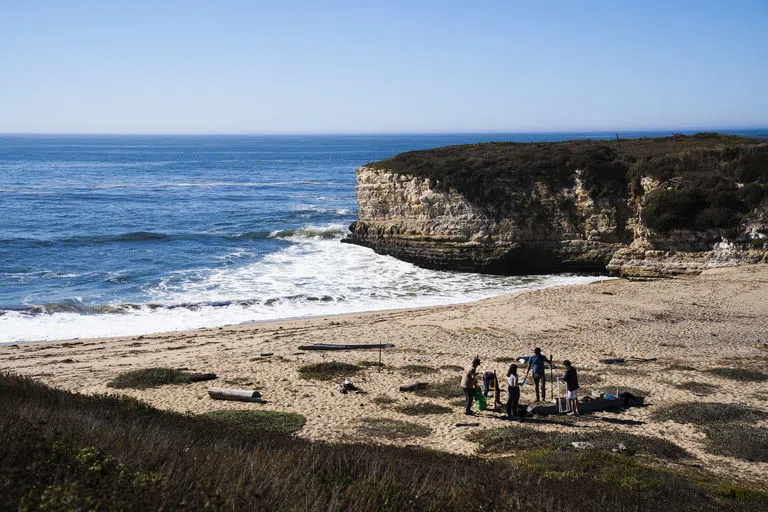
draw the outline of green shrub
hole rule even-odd
[[[122,373],[107,383],[107,387],[118,388],[146,389],[171,384],[185,384],[190,382],[189,379],[190,374],[186,372],[169,368],[161,368],[163,367],[137,370]]]
[[[262,434],[264,431],[283,434],[291,434],[303,428],[306,422],[306,418],[299,414],[274,411],[236,410],[219,410],[204,413],[203,417],[227,424],[245,432],[253,434]]]
[[[338,362],[322,362],[301,366],[298,370],[301,377],[308,380],[330,380],[339,379],[353,375],[360,371],[361,367],[353,364]]]

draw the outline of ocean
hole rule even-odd
[[[505,134],[368,136],[135,136],[0,135],[0,343],[143,334],[278,319],[464,302],[516,291],[592,281],[594,276],[558,275],[509,277],[426,270],[361,247],[339,243],[356,216],[355,167],[405,151],[480,141],[549,141],[576,138],[613,138],[616,134]]]

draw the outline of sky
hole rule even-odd
[[[331,0],[321,1],[170,1],[71,1],[0,0],[0,133],[252,133],[256,134],[367,133],[465,133],[768,127],[768,0],[631,1],[614,0],[576,1]]]

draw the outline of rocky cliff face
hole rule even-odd
[[[503,201],[482,202],[419,172],[387,168],[386,161],[357,168],[359,219],[350,226],[351,235],[344,242],[357,244],[430,268],[513,274],[587,271],[608,272],[615,275],[642,278],[697,273],[706,268],[752,263],[768,262],[768,203],[765,199],[739,219],[737,226],[726,229],[671,229],[660,232],[652,230],[644,220],[645,198],[655,190],[671,186],[668,181],[644,177],[639,181],[643,189],[628,197],[621,194],[595,193],[600,187],[585,188],[582,169],[573,169],[571,179],[555,183],[551,180],[533,180],[525,187],[505,187]]]
[[[532,190],[515,191],[501,216],[473,204],[453,188],[446,191],[436,189],[430,179],[364,166],[357,170],[357,196],[360,212],[358,221],[351,225],[351,234],[346,241],[370,247],[377,251],[430,268],[500,273],[521,273],[563,271],[603,271],[616,251],[623,247],[624,222],[609,200],[597,205],[578,185],[571,189],[551,190],[541,182]]]

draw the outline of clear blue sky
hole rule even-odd
[[[0,132],[131,133],[334,133],[554,131],[768,127],[768,0],[670,1],[417,1],[258,1],[66,1],[0,0]]]

